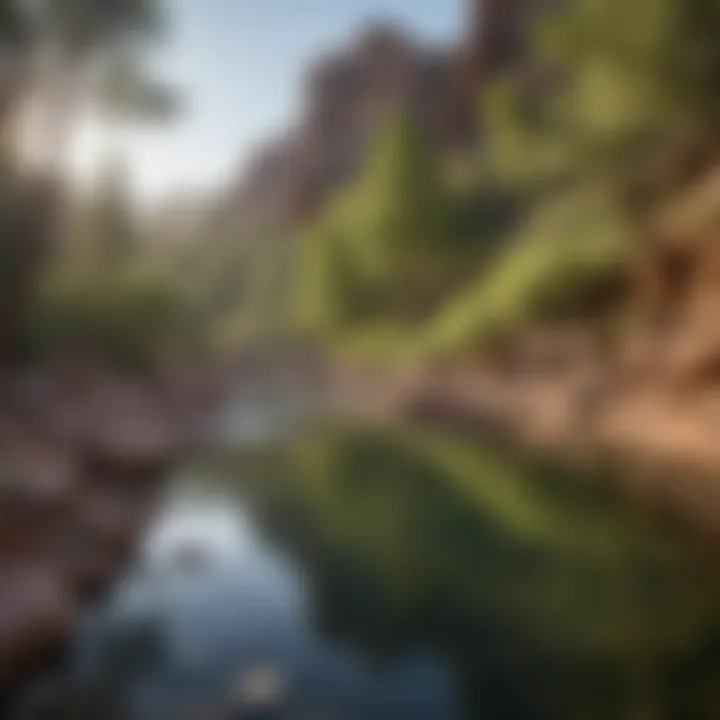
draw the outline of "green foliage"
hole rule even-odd
[[[576,663],[583,655],[630,664],[665,653],[671,656],[701,641],[713,619],[713,601],[718,586],[697,581],[690,550],[659,529],[644,525],[597,483],[585,482],[561,469],[475,442],[466,442],[441,435],[395,428],[386,431],[338,429],[304,438],[287,451],[287,467],[268,471],[268,464],[249,472],[246,463],[231,476],[245,478],[262,509],[276,512],[280,527],[292,526],[295,545],[322,554],[308,567],[327,568],[338,555],[344,569],[368,572],[358,587],[376,592],[375,602],[382,600],[383,617],[402,618],[423,634],[435,627],[430,618],[462,617],[457,626],[458,638],[466,637],[475,624],[500,626],[530,638],[533,645],[571,652]],[[369,642],[367,623],[355,628],[362,641]],[[658,586],[668,590],[654,603]],[[566,683],[559,697],[567,699]]]
[[[175,286],[166,279],[137,268],[126,268],[100,278],[80,277],[61,277],[50,280],[36,299],[30,322],[30,340],[32,349],[42,357],[66,353],[90,353],[116,365],[140,368],[149,366],[163,355],[176,347],[180,339],[184,299]]]
[[[452,223],[446,224],[445,255],[475,222],[478,242],[490,252],[473,257],[476,279],[468,285],[464,275],[456,276],[455,294],[419,334],[420,354],[471,352],[522,330],[533,323],[576,314],[594,290],[622,274],[632,259],[635,239],[621,193],[625,180],[644,166],[650,166],[678,135],[698,133],[701,128],[716,127],[720,81],[720,5],[712,0],[641,0],[630,8],[619,0],[569,0],[556,12],[542,16],[529,44],[527,64],[511,74],[484,83],[479,120],[484,140],[476,186],[489,198],[509,198],[509,214],[493,217],[477,194],[469,205],[461,199],[474,196],[454,186]],[[518,232],[512,226],[526,203],[530,218]]]
[[[311,431],[289,448],[282,442],[212,460],[200,475],[223,497],[235,492],[248,504],[264,533],[305,569],[316,600],[316,621],[328,638],[351,644],[364,660],[391,664],[419,647],[441,648],[446,664],[454,669],[468,717],[487,716],[487,694],[476,692],[486,667],[513,689],[521,687],[528,707],[543,707],[550,718],[638,718],[651,710],[681,717],[712,717],[715,706],[715,667],[698,679],[697,662],[706,667],[708,640],[718,629],[718,581],[696,546],[664,526],[652,523],[609,491],[604,478],[581,475],[485,443],[404,428],[366,429],[335,427],[328,432]]]
[[[484,161],[497,182],[518,188],[531,184],[539,171],[540,157],[540,149],[538,141],[539,130],[536,126],[535,109],[524,86],[512,77],[495,80],[483,90],[480,110],[480,119],[483,129],[490,141],[487,146]]]
[[[102,46],[112,40],[133,42],[140,38],[146,38],[157,31],[161,25],[161,14],[158,3],[151,0],[41,0],[38,4],[40,22],[53,34],[57,41],[63,44],[74,53],[84,53]]]
[[[0,360],[18,352],[24,324],[27,318],[28,307],[37,284],[40,266],[48,254],[51,238],[51,228],[57,201],[58,188],[54,183],[38,178],[32,179],[24,177],[9,167],[3,166],[0,170]]]
[[[138,235],[131,201],[128,195],[128,180],[125,166],[120,163],[112,163],[103,168],[103,176],[99,181],[95,195],[88,209],[85,230],[87,234],[85,251],[101,273],[104,269],[120,263],[126,262],[137,249]]]
[[[381,278],[396,277],[395,273],[406,268],[411,257],[432,255],[444,229],[443,204],[436,167],[426,139],[417,127],[410,121],[397,121],[380,134],[359,183],[361,209],[368,213],[366,238],[358,237],[358,241],[368,240],[376,255]],[[420,257],[417,262],[421,263],[425,257]]]
[[[2,42],[9,46],[17,45],[25,43],[28,39],[28,23],[21,10],[21,8],[17,0],[0,0],[0,38]]]
[[[172,88],[147,75],[137,56],[137,48],[120,47],[109,54],[98,79],[95,93],[101,110],[107,117],[109,122],[120,120],[132,122],[165,123],[176,119],[180,109],[179,98]]]
[[[620,0],[569,0],[560,12],[547,15],[537,30],[535,48],[538,63],[545,63],[556,79],[544,102],[553,126],[571,138],[577,160],[597,164],[636,162],[649,140],[661,146],[667,135],[681,125],[711,123],[718,106],[717,86],[720,69],[720,51],[716,40],[720,29],[720,13],[716,0],[639,0],[630,6]]]
[[[452,163],[409,117],[400,117],[376,131],[355,179],[331,198],[302,238],[294,238],[283,209],[246,208],[249,219],[241,230],[228,232],[209,253],[204,245],[190,259],[190,283],[198,297],[194,323],[209,326],[224,346],[272,327],[274,332],[301,329],[359,356],[385,347],[391,355],[406,357],[416,348],[432,353],[474,350],[538,321],[568,317],[594,289],[625,271],[635,244],[621,191],[674,138],[716,126],[720,80],[720,11],[716,0],[639,0],[631,5],[619,0],[566,0],[554,12],[541,15],[528,40],[527,54],[502,76],[484,78],[478,120],[482,140],[471,154]],[[122,119],[134,106],[149,117],[170,108],[170,97],[139,73],[132,60],[109,67],[107,107]],[[119,19],[120,4],[84,1],[97,15],[87,20],[67,14],[84,36],[98,38],[112,25],[121,37],[149,25],[127,4],[129,25]],[[124,212],[111,204],[99,209],[105,228],[99,233],[106,246],[123,235]],[[85,6],[78,0],[62,3],[65,10]],[[107,11],[110,25],[97,20]]]
[[[152,237],[148,238],[144,227],[134,213],[127,190],[123,167],[106,167],[106,175],[95,196],[84,203],[76,203],[68,207],[72,217],[51,264],[41,278],[28,323],[27,336],[31,350],[41,357],[79,353],[97,356],[113,364],[139,368],[148,367],[168,353],[179,350],[193,351],[202,339],[190,293],[173,266],[151,252]]]
[[[477,348],[522,329],[537,320],[571,314],[574,306],[595,284],[615,275],[631,259],[632,245],[630,230],[610,195],[594,190],[571,194],[537,209],[514,241],[470,289],[451,301],[430,324],[424,342],[426,351],[443,353]]]
[[[29,188],[30,182],[5,166],[10,155],[14,160],[18,147],[9,148],[13,137],[3,134],[0,200],[2,299],[0,357],[16,349],[17,336],[30,335],[37,346],[54,346],[60,337],[72,343],[82,337],[84,345],[96,338],[98,346],[114,355],[140,355],[140,347],[149,349],[150,336],[160,339],[162,322],[169,321],[169,286],[127,275],[135,237],[129,199],[123,194],[125,177],[117,177],[94,207],[97,212],[88,236],[97,243],[89,243],[91,274],[97,272],[94,284],[84,277],[75,285],[56,287],[54,278],[47,287],[37,287],[48,257],[61,255],[62,259],[49,273],[54,276],[66,260],[65,249],[54,246],[61,233],[59,211],[66,146],[80,114],[75,112],[88,99],[100,101],[117,122],[138,118],[166,119],[172,102],[165,88],[145,76],[144,51],[162,28],[160,5],[152,0],[42,0],[31,2],[6,0],[0,3],[0,31],[8,57],[3,107],[9,110],[25,94],[38,101],[40,120],[33,150],[48,177],[47,187]],[[101,88],[92,83],[103,67],[108,71]],[[2,123],[9,115],[0,115],[0,130],[14,129],[10,123]],[[29,304],[34,304],[34,317],[26,318]],[[116,265],[112,274],[105,271],[108,265]],[[41,326],[47,338],[37,336]],[[79,265],[70,274],[78,274]]]
[[[480,348],[544,319],[567,316],[596,285],[618,274],[631,258],[635,241],[623,208],[620,179],[649,163],[681,130],[689,134],[712,124],[717,110],[720,73],[720,6],[711,0],[641,0],[630,8],[619,0],[568,0],[559,11],[542,17],[528,49],[533,72],[497,77],[483,89],[479,118],[486,141],[482,161],[486,182],[532,200],[530,221],[519,231],[500,235],[505,248],[495,263],[477,268],[478,280],[451,300],[430,325],[420,345],[430,352],[456,352]],[[578,187],[594,187],[589,191],[574,189]]]
[[[300,289],[299,307],[304,324],[323,329],[345,329],[354,324],[380,317],[407,319],[426,313],[442,289],[452,256],[443,245],[447,242],[448,216],[447,203],[432,153],[422,133],[409,120],[397,120],[379,134],[364,169],[356,183],[337,197],[314,228],[307,234],[299,279]]]
[[[302,326],[320,331],[331,331],[352,322],[362,316],[364,294],[361,287],[363,276],[368,268],[363,265],[363,254],[355,257],[355,265],[351,261],[352,247],[346,240],[334,219],[327,219],[305,239],[300,275],[299,312],[298,320]]]

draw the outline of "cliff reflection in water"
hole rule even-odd
[[[469,718],[714,718],[720,713],[720,689],[715,682],[720,671],[720,590],[700,552],[585,481],[548,467],[452,439],[383,432],[336,432],[241,460],[232,476],[240,480],[270,537],[308,573],[318,632],[359,652],[371,663],[384,664],[418,651],[431,653],[450,665]]]

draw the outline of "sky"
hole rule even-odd
[[[339,47],[366,22],[374,19],[395,21],[422,40],[437,44],[454,39],[460,32],[464,0],[167,0],[171,19],[170,34],[155,58],[157,72],[180,90],[184,106],[180,119],[168,127],[135,129],[126,136],[134,189],[141,200],[154,202],[188,189],[205,191],[221,185],[237,173],[261,141],[290,126],[300,104],[303,73],[317,56]],[[96,122],[86,121],[79,132],[72,155],[73,168],[80,182],[90,183],[102,145],[103,127]]]

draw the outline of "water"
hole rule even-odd
[[[134,569],[84,625],[73,647],[70,675],[74,689],[62,717],[108,720],[267,718],[307,720],[604,719],[720,718],[720,593],[707,558],[689,544],[608,494],[588,478],[566,476],[558,470],[481,444],[400,429],[289,429],[274,439],[251,422],[230,444],[189,465],[174,479]],[[262,428],[274,426],[264,415]]]

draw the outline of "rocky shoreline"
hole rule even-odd
[[[148,518],[158,502],[164,479],[179,460],[202,441],[202,421],[222,396],[227,378],[220,372],[186,370],[140,380],[92,368],[71,367],[5,373],[0,382],[0,602],[0,692],[7,688],[62,647],[71,635],[85,605],[105,589],[128,564]]]
[[[629,377],[613,368],[579,361],[561,369],[550,369],[534,362],[522,369],[475,363],[429,370],[393,372],[354,368],[335,368],[328,389],[328,398],[334,412],[357,419],[407,422],[463,433],[476,438],[489,438],[529,452],[545,455],[563,463],[585,467],[615,485],[633,500],[708,536],[720,539],[720,445],[715,434],[720,414],[720,395],[708,388],[692,392],[677,390],[646,377]]]
[[[720,395],[709,388],[677,390],[665,382],[599,362],[597,352],[573,353],[564,347],[560,364],[524,350],[514,361],[473,363],[395,370],[340,366],[286,353],[247,357],[219,370],[183,369],[144,379],[123,377],[107,372],[60,368],[3,376],[0,382],[0,691],[65,643],[87,602],[104,590],[126,567],[171,468],[187,454],[208,441],[203,424],[231,387],[252,393],[270,391],[358,420],[417,423],[509,444],[519,450],[547,454],[563,462],[580,463],[637,501],[716,539],[720,539],[720,446],[713,434],[720,413]],[[562,342],[549,342],[557,351]]]

